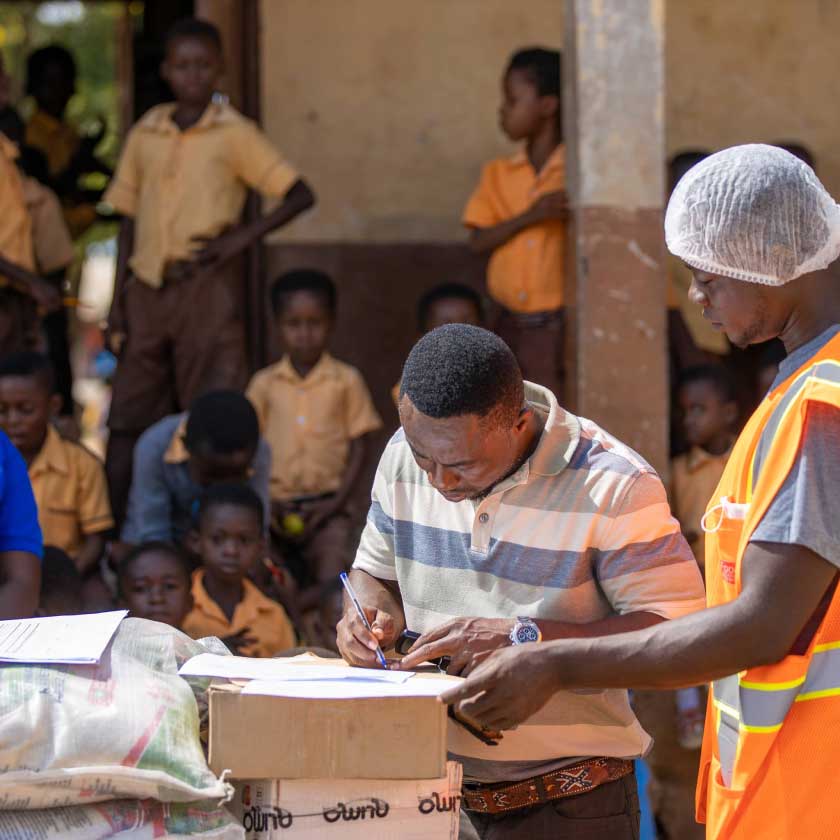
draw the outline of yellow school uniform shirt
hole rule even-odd
[[[242,580],[243,598],[236,607],[230,622],[219,606],[209,595],[203,585],[204,570],[200,569],[194,573],[192,587],[194,606],[185,618],[181,629],[195,639],[210,636],[225,638],[246,630],[257,640],[254,644],[242,650],[243,655],[258,657],[270,657],[296,646],[294,629],[283,607],[260,592],[258,588],[247,579]]]
[[[334,492],[339,488],[346,466],[351,441],[383,426],[363,378],[358,369],[337,360],[325,353],[305,378],[301,378],[286,356],[279,362],[260,371],[252,378],[246,393],[259,416],[262,433],[272,449],[271,498],[277,500]]]
[[[494,251],[489,260],[487,271],[488,293],[500,304],[513,312],[528,313],[556,310],[563,305],[563,281],[566,227],[563,221],[551,220],[524,229]],[[541,195],[566,188],[564,147],[558,145],[539,173],[535,172],[524,150],[511,157],[494,160],[485,165],[478,186],[466,205],[462,220],[464,225],[471,228],[491,227],[521,214],[531,207]]]
[[[46,158],[48,168],[50,176],[56,176],[66,169],[77,152],[80,145],[80,139],[77,131],[73,126],[39,109],[34,112],[26,126],[25,133],[25,144],[42,152]]]
[[[240,219],[249,186],[267,197],[283,197],[298,178],[298,173],[282,157],[256,125],[228,105],[211,103],[195,125],[182,132],[171,118],[176,106],[170,103],[154,107],[142,117],[129,134],[117,170],[103,199],[119,212],[135,219],[134,249],[129,263],[136,276],[153,287],[161,287],[166,263],[190,258],[201,246],[195,237],[214,237]]]
[[[4,135],[0,132],[0,253],[5,259],[31,271],[35,269],[31,219],[25,203],[22,178],[16,164],[18,153],[17,147]],[[0,285],[6,285],[5,281],[0,277]]]
[[[80,148],[80,137],[74,126],[37,109],[26,125],[24,142],[29,146],[37,149],[44,154],[50,176],[55,177],[66,169]],[[65,224],[73,237],[78,237],[93,224],[97,215],[95,205],[90,203],[64,205],[62,212]]]
[[[114,526],[103,465],[95,456],[79,444],[63,439],[53,427],[49,425],[44,445],[29,467],[28,473],[38,509],[38,517],[45,545],[57,546],[72,558],[76,557],[86,535],[100,533]]]
[[[670,498],[673,515],[679,520],[684,535],[691,536],[689,544],[701,568],[705,567],[705,537],[700,524],[702,518],[720,480],[732,449],[721,455],[713,455],[698,447],[693,447],[690,451],[673,459],[671,466],[671,489]]]
[[[47,274],[66,268],[73,262],[75,256],[71,237],[63,215],[60,203],[54,192],[35,179],[24,175],[22,181],[24,200],[31,219],[33,245],[35,262],[40,272]]]

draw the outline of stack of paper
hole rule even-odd
[[[0,621],[0,662],[15,663],[50,664],[97,664],[120,623],[127,614],[127,609],[102,613]]]
[[[460,681],[457,677],[436,677],[432,679],[416,679],[413,672],[343,667],[339,665],[295,664],[286,659],[256,659],[200,654],[183,665],[179,672],[183,676],[217,677],[232,680],[250,680],[242,689],[242,694],[252,694],[320,699],[340,699],[374,697],[436,696]]]

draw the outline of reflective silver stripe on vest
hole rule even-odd
[[[840,385],[840,364],[830,361],[823,361],[810,368],[798,377],[783,396],[780,402],[773,411],[769,420],[761,433],[753,461],[752,478],[752,488],[757,486],[761,465],[766,457],[785,412],[810,378],[820,379]]]
[[[803,679],[779,683],[768,683],[765,688],[757,688],[757,683],[743,682],[737,674],[712,682],[712,695],[718,718],[717,736],[722,778],[727,786],[731,781],[740,732],[774,732],[781,728],[787,715],[794,703],[820,699],[831,696],[840,697],[840,644],[822,649],[817,648],[813,655],[806,675]]]
[[[840,695],[840,647],[833,647],[825,650],[819,650],[814,653],[804,684],[800,688],[798,700],[817,699],[808,695],[818,694],[823,696],[836,694]]]

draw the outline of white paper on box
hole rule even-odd
[[[462,767],[457,762],[447,762],[447,776],[440,779],[399,781],[385,780],[247,780],[237,783],[235,797],[228,807],[242,822],[248,840],[280,840],[287,837],[302,840],[454,840],[458,837]]]
[[[178,671],[181,676],[215,677],[233,680],[237,679],[266,680],[364,680],[394,684],[403,683],[411,677],[413,673],[378,669],[354,668],[312,664],[295,664],[286,658],[265,659],[209,654],[200,654],[187,661]]]
[[[252,680],[243,687],[241,693],[245,695],[260,695],[320,699],[351,699],[364,698],[438,696],[447,689],[459,684],[462,680],[456,677],[444,677],[433,679],[412,679],[397,683],[385,682],[367,679],[354,679],[350,676],[344,679],[324,680]],[[406,672],[406,677],[414,675]]]
[[[127,609],[109,612],[69,616],[54,616],[41,618],[0,621],[0,662],[40,664],[97,664],[119,625],[128,613]]]

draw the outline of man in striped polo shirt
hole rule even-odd
[[[603,635],[639,629],[704,607],[700,572],[670,512],[661,480],[642,458],[589,421],[564,411],[549,390],[524,381],[512,352],[497,336],[479,328],[455,323],[430,332],[415,345],[404,367],[399,408],[402,426],[384,451],[374,482],[371,509],[350,577],[374,631],[369,633],[348,604],[338,628],[340,652],[351,663],[375,667],[374,647],[390,647],[405,628],[422,634],[402,664],[406,669],[441,656],[452,657],[448,672],[465,674],[495,650],[527,641]],[[480,838],[572,837],[585,828],[587,838],[637,838],[638,803],[630,760],[646,753],[651,741],[634,716],[624,690],[559,692],[544,708],[494,746],[486,745],[463,727],[451,726],[450,750],[465,767],[464,811]]]

